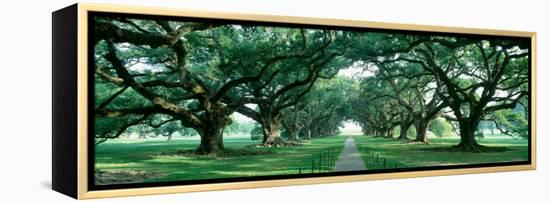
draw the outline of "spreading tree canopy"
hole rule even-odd
[[[528,40],[509,38],[416,33],[400,34],[375,31],[350,31],[319,28],[302,28],[190,21],[141,19],[108,17],[95,17],[92,28],[95,104],[95,135],[97,144],[133,131],[142,131],[171,138],[172,134],[199,135],[201,140],[196,152],[202,154],[224,152],[223,137],[224,130],[241,131],[232,121],[233,113],[239,113],[252,119],[259,125],[253,129],[251,124],[246,130],[262,136],[262,146],[298,145],[301,137],[306,139],[337,134],[344,121],[353,121],[362,126],[364,134],[393,137],[392,132],[397,126],[401,130],[399,138],[406,139],[410,127],[414,126],[416,137],[414,141],[427,142],[427,131],[431,128],[439,134],[448,133],[449,125],[456,126],[461,140],[454,150],[480,152],[490,150],[476,142],[475,135],[481,121],[491,122],[503,134],[518,138],[528,138],[529,62],[530,49]],[[357,68],[363,74],[351,76],[342,71]],[[280,134],[282,127],[288,136],[284,141]]]

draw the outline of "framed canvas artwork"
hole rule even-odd
[[[535,169],[535,32],[530,32],[415,25],[347,20],[200,11],[93,4],[76,4],[53,12],[53,189],[77,199],[322,183]]]

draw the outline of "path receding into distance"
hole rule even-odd
[[[357,148],[354,140],[352,136],[348,136],[348,138],[346,139],[344,147],[333,168],[333,171],[349,171],[366,170],[365,164],[360,155],[360,153]]]

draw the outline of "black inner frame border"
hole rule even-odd
[[[87,95],[88,103],[88,124],[87,129],[88,135],[87,139],[88,153],[87,159],[88,167],[87,177],[88,181],[88,191],[121,189],[154,187],[186,185],[209,184],[252,181],[294,179],[300,179],[316,177],[341,176],[345,176],[386,173],[398,173],[420,171],[427,171],[491,167],[511,166],[518,165],[528,165],[532,164],[532,127],[533,120],[532,113],[532,57],[533,55],[531,37],[499,36],[480,34],[471,34],[444,32],[419,31],[360,27],[325,25],[318,25],[294,23],[268,22],[246,20],[218,19],[195,17],[167,16],[148,14],[136,14],[96,11],[88,11],[88,31],[87,45],[88,53],[87,59],[88,83],[88,91]],[[335,30],[365,32],[372,32],[419,35],[446,36],[455,36],[472,38],[489,39],[525,40],[529,45],[528,72],[528,88],[529,93],[528,100],[528,121],[529,125],[528,148],[528,160],[524,161],[457,165],[450,165],[404,168],[396,168],[373,170],[300,174],[274,175],[243,177],[186,180],[159,182],[132,183],[122,184],[95,185],[95,111],[94,107],[95,99],[95,93],[94,70],[94,49],[94,25],[96,17],[117,17],[141,19],[152,19],[178,21],[187,21],[211,23],[234,24],[253,26],[265,26],[295,28],[326,29]]]

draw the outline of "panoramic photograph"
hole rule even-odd
[[[530,159],[530,38],[455,34],[266,23],[139,16],[114,17],[98,13],[91,21],[90,37],[93,102],[91,133],[93,184],[97,186],[168,182],[187,182],[222,179],[226,180],[273,176],[294,177],[405,171],[423,169],[454,168],[529,163]]]

